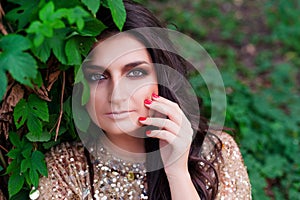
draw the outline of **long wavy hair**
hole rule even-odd
[[[181,90],[181,95],[175,95],[177,89],[182,87],[182,77],[187,77],[187,69],[193,68],[190,63],[175,53],[161,49],[169,49],[173,47],[167,35],[146,33],[141,35],[133,35],[146,46],[151,46],[156,48],[147,48],[153,62],[165,65],[171,67],[182,75],[175,78],[170,76],[161,65],[155,65],[158,81],[159,83],[168,80],[166,85],[159,84],[159,95],[179,104],[185,114],[190,121],[195,134],[190,149],[188,161],[188,166],[192,181],[201,199],[214,199],[217,195],[219,179],[218,178],[217,167],[221,157],[221,141],[214,134],[208,133],[208,121],[202,116],[197,116],[192,111],[184,108],[190,108],[189,96],[189,92],[183,93],[187,90]],[[125,23],[122,31],[126,31],[146,27],[151,27],[164,28],[160,21],[148,10],[143,6],[129,0],[124,0],[124,4],[127,14]],[[153,200],[156,199],[167,200],[171,199],[169,184],[164,169],[160,169],[147,171],[147,186],[149,199]],[[113,22],[109,8],[101,7],[97,13],[97,18],[103,22],[107,27],[97,38],[101,40],[120,32]],[[146,152],[152,152],[159,149],[159,143],[158,139],[148,138],[145,141]],[[161,156],[158,163],[156,156],[147,156],[146,161],[146,168],[152,168],[162,163]],[[206,136],[206,141],[210,142],[209,159],[202,154],[203,150],[203,142]],[[200,109],[202,102],[199,97],[197,103]]]

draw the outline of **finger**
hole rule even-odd
[[[142,118],[139,118],[140,123],[144,124],[145,125],[150,125],[155,126],[160,128],[171,132],[176,135],[179,132],[180,128],[177,124],[172,121],[168,119],[162,118],[154,118],[150,117],[146,118],[140,117]]]
[[[176,123],[176,124],[181,125],[183,121],[187,120],[181,109],[179,108],[178,104],[168,100],[168,102],[152,101],[148,99],[147,98],[144,102],[146,107],[148,107],[148,108],[156,111],[164,115],[168,116],[168,118]]]
[[[147,136],[149,137],[156,138],[167,141],[170,145],[176,138],[176,136],[168,131],[166,130],[148,130],[146,133]]]
[[[165,105],[166,105],[173,110],[174,110],[180,113],[183,113],[181,109],[178,104],[166,98],[159,96],[154,93],[152,93],[152,101],[155,102],[159,102]]]

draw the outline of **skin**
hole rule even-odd
[[[145,152],[144,144],[145,128],[148,124],[159,128],[159,130],[146,131],[146,136],[160,139],[161,155],[169,182],[171,191],[172,199],[200,199],[192,183],[187,165],[189,149],[192,141],[193,130],[190,123],[179,106],[175,103],[158,95],[158,85],[156,73],[151,58],[142,43],[141,43],[128,34],[119,34],[100,42],[89,55],[83,64],[84,74],[90,85],[90,99],[86,106],[88,112],[94,123],[104,130],[107,137],[115,144],[119,147],[128,151],[141,153]]]
[[[83,65],[85,76],[89,83],[90,87],[90,99],[86,106],[88,112],[94,122],[106,132],[106,136],[115,144],[119,147],[127,151],[140,153],[144,152],[144,144],[143,139],[145,131],[143,125],[137,121],[140,116],[148,116],[152,115],[144,105],[144,100],[151,97],[152,93],[158,93],[156,74],[150,56],[142,44],[128,35],[122,34],[103,41],[98,44],[89,55]]]

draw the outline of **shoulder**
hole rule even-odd
[[[87,159],[85,155],[84,148],[82,144],[73,142],[75,143],[64,143],[54,147],[48,152],[46,154],[45,159],[47,164],[48,172],[48,177],[43,177],[40,179],[39,186],[38,190],[40,194],[39,199],[78,199],[85,199],[81,198],[88,194],[90,182],[89,179],[89,173]]]
[[[245,165],[239,148],[233,137],[227,133],[219,131],[213,133],[220,139],[222,143],[222,147],[221,151],[223,164],[220,168],[219,173],[219,190],[218,194],[217,199],[251,199],[251,188],[247,170]]]

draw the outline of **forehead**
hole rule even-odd
[[[121,33],[116,35],[112,36],[105,40],[99,42],[89,54],[85,60],[84,60],[83,64],[89,63],[90,64],[100,65],[106,67],[110,65],[111,63],[119,61],[126,62],[130,62],[134,59],[142,59],[150,62],[150,57],[144,45],[132,36],[125,33]]]

